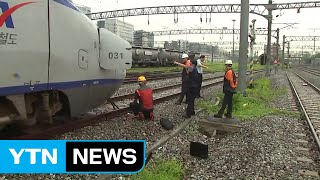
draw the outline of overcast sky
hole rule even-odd
[[[236,19],[235,29],[240,29],[240,13],[226,13],[222,14],[216,13],[211,13],[211,23],[209,23],[209,13],[208,16],[208,21],[206,24],[206,14],[202,14],[202,24],[200,21],[200,14],[179,14],[178,19],[178,23],[174,24],[174,14],[164,15],[153,15],[149,16],[149,20],[150,24],[148,26],[148,16],[141,16],[118,18],[134,25],[135,30],[139,30],[142,29],[148,31],[166,30],[171,29],[200,28],[219,28],[226,27],[232,30],[233,24],[232,19]],[[74,3],[91,7],[93,12],[97,12],[131,8],[148,7],[160,6],[179,5],[193,5],[216,4],[240,4],[241,0],[164,0],[158,1],[160,0],[73,0]],[[282,10],[280,17],[274,19],[273,23],[300,23],[289,29],[285,29],[280,32],[280,43],[282,40],[282,36],[285,35],[289,36],[300,35],[320,35],[320,24],[319,20],[320,16],[320,8],[311,8],[307,9],[301,9],[299,14],[296,9],[288,10]],[[173,40],[182,39],[190,41],[202,42],[213,41],[232,41],[232,35],[192,35],[161,36],[156,36],[155,41]],[[250,14],[250,23],[252,19],[256,19],[256,28],[267,28],[267,20],[260,16]],[[268,0],[251,0],[250,3],[260,4],[264,4],[268,3]],[[304,0],[298,0],[294,1],[286,0],[275,0],[274,3],[293,2],[301,1],[304,2],[309,2]],[[257,36],[257,42],[267,42],[267,37],[265,36]],[[274,24],[272,29],[281,28],[287,25],[278,24]],[[313,42],[303,42],[302,45],[313,45]],[[280,14],[279,10],[273,12],[274,16]],[[234,40],[239,41],[239,35],[236,35]],[[320,46],[320,42],[316,42],[316,46]],[[300,42],[295,42],[291,44],[297,45]],[[271,38],[274,43],[276,38]]]

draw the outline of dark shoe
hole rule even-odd
[[[228,118],[232,119],[233,118],[231,114],[226,114],[228,113],[224,114],[226,118]]]
[[[181,105],[181,102],[178,101],[174,104],[178,105]]]
[[[182,117],[187,119],[192,117],[190,116],[192,115],[183,115]]]
[[[214,117],[218,118],[222,118],[222,115],[220,114],[214,114]]]
[[[138,117],[139,120],[145,120],[145,117],[143,113],[141,112],[139,112]]]
[[[179,97],[179,98],[175,104],[180,105],[181,105],[181,104],[183,100],[183,98]]]

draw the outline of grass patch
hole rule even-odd
[[[263,78],[255,81],[253,89],[247,89],[247,97],[245,97],[240,93],[235,94],[233,97],[233,116],[234,116],[243,120],[246,119],[250,119],[264,116],[273,114],[274,115],[288,115],[298,117],[300,115],[294,112],[270,107],[269,103],[287,92],[287,88],[278,88],[276,89],[272,88],[270,79],[266,78]],[[214,106],[211,102],[203,101],[199,102],[198,106],[204,108],[207,113],[212,115],[218,112],[221,106],[221,102],[220,102],[218,106]],[[221,101],[223,101],[223,93],[221,92],[214,95],[220,97]]]
[[[172,72],[182,71],[181,70],[181,68],[177,66],[173,66],[171,67],[144,67],[132,68],[127,71],[129,73],[140,73],[151,72],[155,72],[159,71],[167,73]]]
[[[176,66],[168,67],[142,67],[132,68],[127,71],[129,73],[140,73],[151,72],[155,72],[160,71],[166,73],[181,71],[182,69],[182,68],[175,65]],[[225,71],[225,67],[224,63],[215,63],[207,62],[206,65],[210,68],[208,69],[204,69],[205,72],[213,73],[216,72],[223,72]],[[254,70],[266,69],[265,68],[265,66],[259,64],[255,64],[254,66]],[[238,71],[238,64],[236,63],[233,65],[233,69],[236,71]],[[248,71],[250,67],[250,66],[248,63],[247,68]]]
[[[203,70],[206,72],[223,72],[225,71],[225,67],[224,63],[208,63],[210,62],[206,63],[206,67],[207,66],[210,68]],[[258,64],[254,64],[254,70],[266,69],[265,68],[265,66],[263,65]],[[233,69],[234,71],[238,71],[238,63],[234,63],[233,65]],[[247,70],[251,69],[250,68],[250,66],[248,63],[247,65]]]
[[[157,159],[155,164],[151,165],[149,165],[138,174],[136,175],[131,176],[130,179],[135,180],[155,180],[153,179],[162,180],[179,180],[183,178],[184,173],[184,169],[182,163],[175,159],[173,159],[161,160]]]

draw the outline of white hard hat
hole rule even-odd
[[[225,64],[228,65],[232,65],[232,60],[226,60]]]
[[[187,58],[190,57],[186,54],[183,54],[182,57],[183,58]]]

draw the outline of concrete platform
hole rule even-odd
[[[215,130],[222,132],[229,133],[233,133],[238,131],[242,128],[243,128],[240,124],[240,120],[236,118],[231,119],[229,118],[216,118],[212,116],[209,116],[208,118],[202,119],[199,120],[199,124],[201,131],[205,130],[208,132]]]

